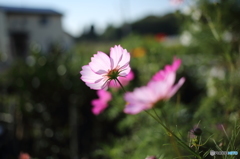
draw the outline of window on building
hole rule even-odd
[[[49,17],[47,16],[41,16],[39,21],[40,25],[45,26],[49,23]]]
[[[10,35],[11,53],[12,51],[13,56],[18,57],[26,57],[26,56],[28,52],[28,42],[29,38],[28,33],[24,32],[11,32]]]

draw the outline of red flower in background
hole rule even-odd
[[[24,153],[22,151],[19,155],[19,158],[17,159],[30,159],[31,158],[29,154],[28,153]]]
[[[155,35],[155,39],[160,42],[164,41],[166,39],[167,35],[164,33],[159,33]]]

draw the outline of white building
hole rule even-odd
[[[73,43],[73,39],[67,34],[63,31],[62,26],[61,17],[62,19],[62,14],[53,10],[49,9],[22,8],[12,7],[6,7],[0,6],[0,56],[2,53],[2,60],[4,57],[6,61],[12,60],[18,57],[25,57],[28,53],[29,48],[30,44],[34,43],[40,46],[42,52],[46,52],[51,44],[58,43],[62,44],[61,46],[69,48]]]

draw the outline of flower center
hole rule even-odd
[[[119,75],[119,70],[117,69],[112,69],[114,70],[110,70],[107,75],[107,76],[110,80],[117,79],[117,78]]]

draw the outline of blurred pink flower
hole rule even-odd
[[[174,5],[179,5],[183,3],[185,1],[183,0],[170,0],[171,4]]]
[[[157,159],[157,157],[155,156],[149,156],[144,159]]]
[[[172,65],[166,65],[164,69],[165,70],[161,70],[155,74],[152,78],[153,81],[164,80],[165,80],[166,76],[170,75],[168,74],[172,72],[176,73],[175,72],[177,71],[181,64],[181,60],[176,58],[174,58]]]
[[[130,71],[131,70],[129,65],[130,59],[130,53],[125,49],[123,49],[120,45],[116,46],[116,45],[110,49],[110,57],[104,53],[100,51],[91,58],[91,62],[89,64],[82,67],[82,71],[80,71],[81,77],[81,78],[86,84],[88,86],[92,89],[98,90],[103,89],[107,90],[110,80],[115,80],[119,77],[123,77],[127,76]]]
[[[122,85],[123,86],[129,85],[128,84],[132,79],[133,81],[134,75],[134,74],[131,70],[128,75],[124,77],[118,77],[118,79]],[[114,88],[121,88],[120,84],[116,81],[115,80],[113,81],[114,80],[110,81],[109,86],[109,87]]]
[[[155,74],[153,77],[146,86],[143,86],[139,88],[135,88],[133,92],[128,92],[124,95],[124,99],[128,102],[124,110],[125,113],[132,114],[136,114],[144,110],[150,109],[158,102],[163,100],[167,100],[172,97],[183,84],[185,82],[185,78],[182,77],[178,82],[178,83],[174,85],[175,80],[176,76],[176,71],[179,67],[181,63],[182,62],[178,59],[174,59],[174,61],[172,65],[166,65],[164,70],[162,70]]]
[[[93,107],[92,110],[93,114],[98,115],[105,109],[107,108],[108,104],[108,103],[112,98],[111,93],[108,92],[104,90],[99,90],[98,89],[97,94],[99,98],[100,99],[96,99],[92,100],[91,105],[92,103]]]
[[[22,153],[22,151],[19,155],[19,159],[30,159],[30,155],[27,153]]]

